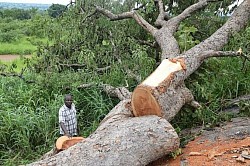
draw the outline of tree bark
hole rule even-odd
[[[160,158],[174,150],[179,146],[179,138],[173,127],[164,119],[157,116],[153,116],[133,117],[129,107],[130,100],[123,100],[109,113],[95,132],[81,142],[56,155],[46,159],[30,164],[34,166],[39,165],[87,165],[85,166],[94,165],[102,166],[115,165],[122,165],[126,166],[137,165],[145,165],[156,159]]]

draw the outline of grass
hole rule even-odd
[[[18,58],[12,61],[1,61],[0,59],[0,66],[6,67],[7,71],[15,72],[20,73],[23,68],[27,66],[26,65],[27,58],[20,56],[20,58]]]
[[[11,43],[6,43],[0,42],[0,55],[12,54],[21,55],[29,55],[34,53],[37,49],[37,45],[40,43],[44,43],[48,42],[48,39],[44,38],[43,39],[39,39],[32,37],[24,37],[19,40]]]
[[[11,54],[24,55],[31,54],[36,50],[36,46],[32,45],[26,38],[22,38],[21,40],[13,43],[0,43],[0,54],[4,55],[5,54]]]
[[[29,163],[37,159],[52,148],[56,139],[59,135],[58,130],[58,111],[63,103],[63,95],[70,92],[63,89],[65,83],[73,78],[77,81],[82,81],[73,73],[53,73],[49,76],[43,76],[44,83],[39,81],[39,75],[34,74],[24,73],[25,78],[33,77],[37,81],[36,84],[26,84],[22,79],[15,77],[0,77],[1,86],[0,87],[0,104],[1,102],[0,115],[0,127],[0,165],[17,165]],[[100,121],[114,105],[113,101],[105,95],[101,95],[101,90],[95,87],[85,90],[78,90],[75,88],[71,87],[70,93],[73,94],[78,113],[78,121],[81,132],[80,135],[86,137],[96,129]]]

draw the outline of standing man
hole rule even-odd
[[[77,136],[77,121],[75,105],[73,103],[73,99],[72,95],[68,94],[64,96],[64,104],[59,110],[59,119],[60,135],[65,135],[69,137],[76,136]]]

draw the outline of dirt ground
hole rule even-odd
[[[191,141],[182,149],[182,153],[174,159],[166,156],[150,164],[150,166],[250,166],[250,118],[243,117],[241,118],[235,118],[230,122],[220,127],[217,127],[211,130],[207,131],[202,131],[202,134],[198,136],[192,141]],[[198,130],[191,131],[190,129],[189,134],[194,134]]]
[[[19,58],[21,56],[19,55],[0,55],[0,61],[7,62],[12,61]],[[31,55],[25,55],[25,57],[29,57]]]

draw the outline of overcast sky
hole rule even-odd
[[[71,1],[69,0],[0,0],[0,2],[4,2],[19,3],[32,3],[47,4],[61,4],[66,5]]]

